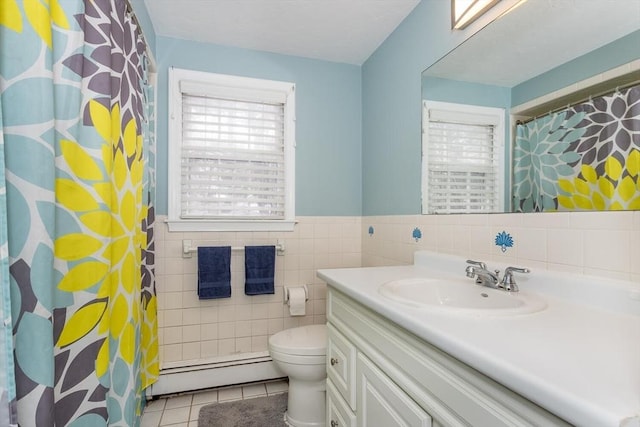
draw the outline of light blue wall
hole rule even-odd
[[[421,72],[471,35],[469,31],[455,32],[450,30],[450,2],[442,0],[423,0],[396,30],[363,65],[362,75],[363,93],[363,215],[404,215],[419,214],[421,210]],[[627,62],[632,57],[638,57],[639,35],[635,33],[612,56],[602,57],[595,62],[582,60],[570,65],[572,69],[565,68],[545,77],[544,81],[529,82],[530,86],[519,88],[520,92],[511,94],[511,105],[519,105],[521,97],[531,96],[531,92],[550,87],[550,82],[560,87],[576,81],[576,75],[587,77],[594,74],[594,67],[608,68]]]
[[[296,83],[296,215],[307,216],[360,216],[362,203],[361,125],[362,121],[361,102],[361,68],[357,66],[188,41],[158,36],[156,52],[159,73],[158,78],[157,187],[157,214],[167,214],[167,163],[168,131],[167,120],[168,66],[225,74],[292,82]]]
[[[611,43],[553,69],[543,74],[514,87],[512,93],[512,105],[516,106],[540,96],[554,91],[608,70],[640,58],[640,29]]]
[[[363,120],[363,215],[417,214],[421,212],[421,72],[441,57],[460,41],[460,33],[452,36],[450,28],[450,2],[439,0],[423,0],[362,66]]]
[[[460,81],[431,77],[425,77],[422,81],[422,98],[429,100],[465,104],[489,107],[503,108],[507,109],[511,107],[511,89],[505,87]]]
[[[172,39],[155,35],[145,8],[141,23],[156,55],[159,70],[158,95],[158,163],[157,210],[159,214],[167,214],[167,70],[169,66],[236,75],[296,82],[297,88],[296,215],[367,215],[418,214],[421,210],[421,72],[469,36],[470,32],[452,32],[450,28],[450,2],[441,0],[422,0],[414,10],[361,67],[350,65]],[[512,93],[512,105],[516,105],[540,87],[559,80],[559,75],[549,75],[546,82],[529,82]],[[617,55],[629,58],[629,51],[636,53],[640,32],[636,32]],[[142,0],[133,0],[136,13],[140,13],[138,3],[143,5]],[[576,73],[583,72],[584,64],[576,63]]]
[[[133,0],[134,7],[155,54],[158,67],[157,214],[167,214],[167,70],[169,66],[236,75],[296,82],[297,87],[296,214],[326,216],[332,215],[393,214],[419,213],[420,209],[420,188],[421,72],[471,34],[450,31],[450,3],[442,0],[422,0],[414,10],[362,67],[187,41],[158,36],[153,31],[143,0]]]

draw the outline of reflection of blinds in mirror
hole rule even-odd
[[[495,212],[501,210],[500,206],[502,195],[500,182],[502,178],[500,166],[502,147],[497,141],[499,116],[487,114],[438,110],[432,108],[427,111],[427,122],[425,127],[424,168],[424,186],[427,188],[423,197],[427,213],[468,213]]]

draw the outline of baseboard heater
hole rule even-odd
[[[161,369],[158,381],[146,389],[146,397],[149,399],[161,396],[206,389],[283,378],[284,376],[275,366],[268,352],[238,355],[234,358],[230,358],[206,361],[197,361],[189,365],[173,366],[169,364]]]

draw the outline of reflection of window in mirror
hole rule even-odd
[[[504,169],[505,165],[504,134],[505,109],[432,101],[423,101],[422,183],[423,205],[423,214],[446,213],[484,213],[504,211]]]

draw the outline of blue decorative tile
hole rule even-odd
[[[495,245],[500,246],[502,251],[502,252],[506,252],[507,248],[509,248],[514,246],[514,242],[513,238],[509,234],[504,231],[502,231],[496,235],[495,241]]]
[[[374,232],[374,228],[373,226],[369,226],[368,231],[369,236],[373,236]]]
[[[422,238],[422,234],[420,229],[416,227],[416,229],[415,227],[412,233],[412,236],[415,240],[417,242]]]

